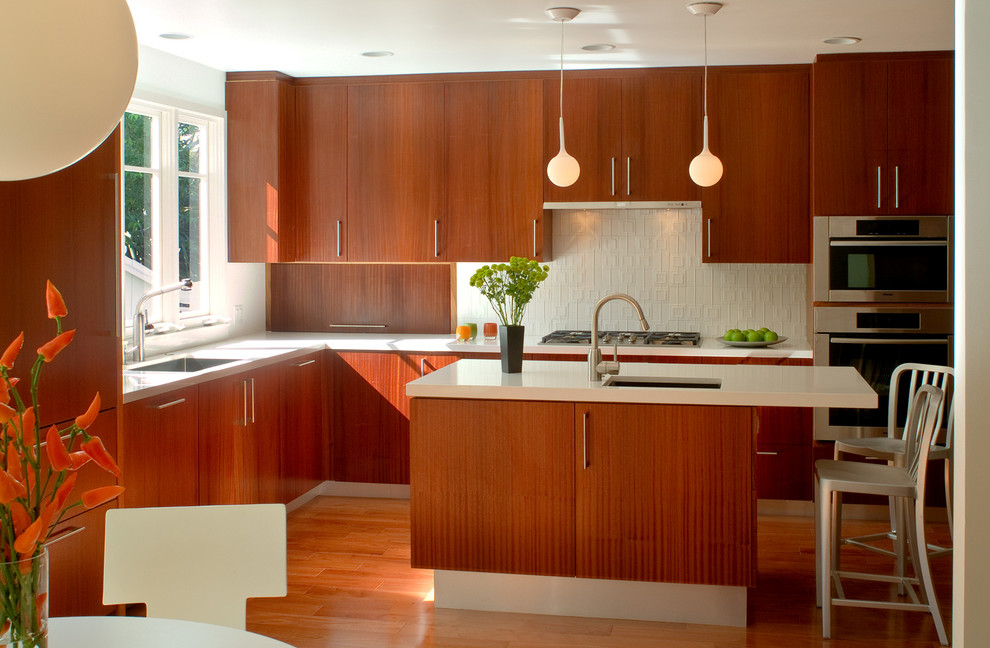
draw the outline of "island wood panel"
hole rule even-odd
[[[568,187],[558,187],[544,177],[544,199],[551,202],[600,201],[618,200],[617,193],[621,178],[615,175],[613,191],[613,164],[618,165],[621,157],[621,100],[622,78],[573,78],[565,73],[564,84],[563,111],[566,150],[580,164],[580,175],[576,182]],[[543,169],[559,153],[560,79],[544,81],[544,136]],[[614,173],[618,173],[622,170],[617,166]]]
[[[128,507],[193,506],[199,504],[199,429],[198,386],[192,386],[160,395],[131,402],[124,405],[119,461],[122,471],[122,484],[126,489],[121,498],[122,505]]]
[[[347,87],[331,85],[305,85],[296,87],[295,121],[297,149],[295,153],[296,171],[296,208],[285,223],[289,226],[283,228],[283,254],[279,255],[283,261],[314,262],[346,261],[347,193]]]
[[[549,258],[549,250],[543,251],[543,168],[541,163],[543,152],[543,83],[537,80],[453,82],[445,83],[445,169],[446,215],[444,222],[446,260],[451,261],[491,261],[506,260],[513,256]]]
[[[438,222],[444,211],[444,175],[443,155],[444,87],[441,82],[355,85],[348,87],[347,255],[349,261],[417,262],[443,260],[442,237]]]
[[[411,565],[424,568],[563,576],[575,575],[573,430],[575,405],[569,403],[454,400],[417,398],[412,400]]]
[[[703,261],[722,263],[810,263],[811,257],[810,179],[810,65],[721,68],[709,72],[709,139],[712,152],[720,158],[725,169],[722,180],[702,190],[702,204],[705,223],[703,230]]]
[[[325,456],[328,450],[323,399],[323,351],[318,351],[281,364],[280,392],[281,396],[280,439],[280,501],[289,502],[319,485],[324,479]]]
[[[64,330],[76,330],[73,342],[43,369],[39,390],[39,420],[45,426],[83,414],[98,391],[103,409],[117,406],[122,352],[119,329],[120,145],[119,129],[115,129],[100,146],[81,160],[62,170],[36,179],[0,183],[0,226],[3,232],[3,252],[0,256],[0,272],[6,279],[0,325],[0,348],[5,348],[22,330],[25,334],[23,347],[11,375],[23,379],[19,392],[26,400],[31,367],[37,357],[36,349],[56,335],[56,324],[47,318],[45,298],[46,280],[51,280],[65,298],[68,314],[63,321]]]
[[[945,53],[942,57],[931,59],[892,60],[887,64],[888,118],[887,133],[888,137],[887,176],[888,194],[893,197],[888,204],[890,214],[930,215],[954,213],[954,64],[951,53]]]
[[[622,78],[622,157],[617,162],[617,178],[622,178],[617,191],[619,199],[692,201],[701,199],[701,188],[690,179],[688,171],[691,160],[701,151],[702,129],[702,74],[699,69],[666,72],[651,76]]]
[[[232,262],[278,262],[281,257],[283,219],[293,219],[294,140],[295,93],[289,78],[272,72],[269,79],[246,81],[228,81],[226,85],[227,133],[228,260]]]
[[[753,465],[753,408],[580,403],[576,405],[574,456],[576,495],[577,577],[738,586],[755,586],[755,503]]]
[[[410,401],[405,392],[405,385],[413,379],[457,360],[455,355],[429,355],[382,352],[339,351],[333,354],[331,376],[332,411],[330,416],[332,440],[332,474],[335,481],[408,484],[410,479],[409,450]]]
[[[275,331],[312,332],[419,333],[450,333],[452,329],[452,270],[450,264],[272,264],[269,268],[268,330]]]
[[[796,500],[813,501],[813,473],[812,447],[810,440],[804,443],[773,444],[760,440],[757,449],[756,463],[757,495],[761,499]],[[761,424],[765,411],[775,408],[760,408]]]
[[[115,500],[93,509],[87,510],[56,526],[46,545],[49,553],[49,588],[48,611],[51,616],[101,616],[109,613],[113,607],[102,604],[105,531],[105,516],[107,511],[118,506]]]

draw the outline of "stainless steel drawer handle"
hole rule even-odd
[[[877,165],[877,209],[881,209],[881,167]]]
[[[434,256],[439,258],[439,253],[438,230],[438,220],[434,219]]]
[[[777,456],[779,452],[761,451],[757,451],[756,455],[769,456]]]
[[[533,219],[533,253],[534,259],[537,255],[537,219]]]
[[[313,364],[317,361],[314,359],[299,363],[294,365],[297,367],[303,367],[312,364]]]
[[[331,323],[327,325],[330,328],[387,328],[388,324],[337,324]]]
[[[583,412],[583,468],[587,470],[590,466],[588,456],[587,441],[588,423],[590,412]]]
[[[631,171],[631,158],[627,156],[627,167],[626,171],[627,187],[627,196],[631,196],[631,181],[630,177]]]
[[[249,423],[248,416],[248,398],[247,389],[248,383],[247,379],[242,381],[243,393],[243,426],[247,427]]]
[[[895,209],[899,208],[899,167],[895,165],[895,206],[894,204]]]
[[[87,527],[84,526],[80,527],[69,527],[51,536],[45,543],[46,547],[50,547],[55,544],[78,534],[84,531]]]
[[[872,240],[868,239],[852,240],[829,240],[829,247],[947,247],[948,244],[946,240],[915,240],[911,239],[895,240],[883,239],[885,240]]]
[[[160,410],[168,408],[186,402],[186,398],[181,398],[176,400],[161,404],[153,406],[153,409]]]
[[[615,189],[615,159],[613,156],[611,159],[611,195],[615,195],[616,190]]]
[[[888,345],[943,345],[948,346],[949,342],[947,339],[885,339],[863,338],[832,338],[828,341],[833,344],[865,344]]]
[[[341,220],[336,220],[337,244],[337,257],[341,257]]]

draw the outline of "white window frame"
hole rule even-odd
[[[156,118],[157,128],[153,128],[152,139],[153,156],[158,153],[158,167],[152,166],[152,257],[157,260],[152,271],[154,286],[163,286],[163,273],[178,276],[178,189],[180,176],[201,178],[201,204],[206,213],[201,223],[200,258],[200,279],[197,283],[202,308],[180,312],[177,298],[150,299],[146,304],[149,322],[171,321],[187,326],[199,324],[217,310],[217,300],[223,288],[217,284],[222,278],[223,255],[217,256],[217,243],[226,226],[225,175],[225,125],[223,117],[140,99],[132,99],[126,111]],[[179,172],[177,136],[179,122],[192,124],[201,128],[207,143],[202,151],[200,173]],[[123,164],[124,137],[121,141],[122,171],[148,172],[148,168]],[[122,314],[126,336],[132,326],[133,312],[125,310]],[[124,248],[120,246],[122,282],[128,265],[137,265],[124,256]],[[122,214],[120,234],[123,238],[124,219]],[[121,181],[121,205],[125,184]]]

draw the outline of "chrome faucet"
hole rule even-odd
[[[605,303],[614,300],[624,300],[631,304],[636,310],[644,332],[649,331],[650,327],[639,303],[633,298],[626,294],[612,294],[601,299],[596,306],[593,315],[591,337],[591,347],[588,358],[589,366],[589,380],[597,382],[602,380],[602,376],[608,374],[618,374],[620,364],[618,360],[617,345],[614,346],[613,361],[609,362],[603,361],[601,352],[599,348],[598,327],[599,313]]]
[[[174,291],[188,291],[192,289],[194,283],[189,279],[184,279],[176,283],[150,290],[141,296],[136,305],[133,319],[132,340],[133,345],[128,351],[134,354],[132,360],[137,363],[145,360],[145,330],[147,319],[143,306],[147,300]]]

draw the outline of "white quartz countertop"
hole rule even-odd
[[[722,382],[719,389],[699,388],[615,387],[588,380],[588,365],[584,362],[524,361],[522,373],[504,374],[499,360],[463,359],[407,384],[407,393],[410,397],[664,404],[696,405],[823,407],[877,408],[877,394],[853,367],[811,367],[795,366],[622,363],[619,377],[638,376],[678,379],[716,379]]]

